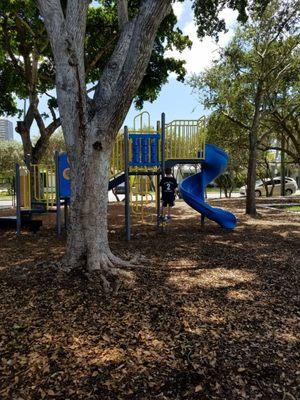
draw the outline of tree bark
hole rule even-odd
[[[109,247],[107,231],[107,194],[110,158],[112,146],[146,70],[152,51],[156,34],[161,22],[170,10],[171,0],[145,0],[141,2],[140,11],[134,18],[128,21],[126,1],[119,1],[119,20],[121,32],[117,45],[98,82],[93,99],[88,98],[85,83],[84,48],[86,13],[89,2],[85,0],[73,0],[69,5],[65,16],[59,0],[44,1],[38,0],[39,5],[51,43],[56,67],[56,84],[59,109],[69,157],[71,176],[71,192],[70,219],[65,262],[69,268],[76,268],[90,272],[99,271],[105,291],[110,291],[112,282],[118,284],[118,277],[126,273],[115,266],[123,266],[128,264],[112,254]]]
[[[256,136],[253,132],[249,134],[249,157],[248,162],[247,181],[246,204],[246,214],[252,216],[256,216],[256,200],[255,193],[256,173],[257,153]]]
[[[87,133],[85,142],[75,144],[76,149],[68,153],[70,162],[71,178],[71,199],[66,251],[64,259],[64,263],[67,269],[75,269],[89,273],[97,271],[102,281],[104,291],[108,292],[119,287],[119,278],[128,275],[117,267],[129,265],[111,252],[108,239],[107,210],[107,204],[110,160],[113,142],[109,136],[105,141],[104,139],[96,145],[93,143],[95,134],[93,124],[89,124],[84,127]]]
[[[100,269],[101,260],[99,257],[99,247],[105,252],[109,250],[107,231],[107,194],[109,166],[111,147],[108,143],[102,149],[91,151],[90,156],[85,158],[84,163],[80,155],[82,148],[75,152],[75,157],[73,154],[69,154],[71,172],[71,196],[70,219],[66,253],[66,261],[69,266],[73,266],[87,268],[91,271],[96,269]],[[88,142],[84,145],[88,148]]]
[[[255,110],[252,124],[251,128],[249,132],[249,156],[248,163],[247,180],[246,203],[246,214],[255,217],[256,215],[256,198],[255,194],[256,172],[257,158],[257,154],[258,138],[257,140],[259,126],[260,122],[261,108],[263,96],[263,83],[259,80],[257,87],[255,99]]]
[[[28,168],[30,167],[30,160],[32,156],[32,151],[33,149],[30,136],[30,131],[24,122],[25,121],[17,121],[16,131],[21,137],[23,147],[24,157],[24,161]]]

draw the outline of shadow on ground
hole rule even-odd
[[[128,244],[124,241],[122,205],[117,204],[110,207],[110,232],[112,247],[116,253],[125,257],[138,251],[146,257],[145,268],[133,271],[116,298],[104,298],[98,280],[89,281],[77,276],[66,276],[51,265],[50,261],[60,259],[64,250],[64,238],[56,238],[50,220],[37,236],[27,232],[18,240],[11,231],[1,235],[0,296],[1,309],[0,348],[0,399],[137,399],[210,399],[237,400],[242,399],[285,400],[298,398],[297,366],[299,359],[297,336],[299,281],[299,236],[300,218],[283,213],[263,211],[259,219],[251,220],[239,213],[239,223],[236,230],[228,232],[209,222],[201,230],[199,218],[183,204],[179,202],[174,218],[164,233],[159,234],[151,227],[134,226],[132,241]],[[226,207],[242,210],[242,203],[226,201]]]

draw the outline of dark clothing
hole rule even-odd
[[[162,203],[163,207],[167,207],[168,206],[172,207],[174,206],[175,196],[174,194],[165,194],[162,198]]]
[[[170,206],[170,207],[174,206],[175,194],[175,189],[176,189],[178,185],[176,179],[173,177],[167,177],[167,176],[161,179],[160,185],[162,188],[162,195],[163,207],[165,207]]]

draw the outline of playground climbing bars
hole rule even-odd
[[[153,221],[153,208],[149,203],[155,203],[157,226],[159,226],[160,204],[160,191],[159,182],[164,173],[165,166],[195,162],[201,162],[205,157],[205,119],[193,120],[175,120],[166,124],[164,112],[154,128],[151,124],[150,113],[142,112],[134,118],[132,129],[125,128],[117,135],[112,152],[110,167],[110,182],[114,180],[112,187],[118,185],[125,180],[125,192],[126,236],[130,239],[130,210],[136,219],[142,223]],[[36,208],[43,208],[47,211],[56,210],[57,214],[57,227],[60,223],[60,203],[62,199],[66,212],[69,202],[70,194],[69,169],[66,153],[61,155],[55,154],[55,166],[47,165],[30,165],[29,169],[24,166],[17,166],[16,172],[19,194],[18,205],[19,213],[21,209],[32,211]],[[59,164],[64,156],[65,164]],[[60,233],[60,225],[57,232]]]

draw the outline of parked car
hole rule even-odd
[[[125,195],[125,184],[124,182],[114,188],[113,190],[115,194],[120,195],[118,194],[123,195]]]
[[[270,193],[272,189],[273,184],[275,185],[274,186],[272,194],[274,196],[280,196],[281,194],[281,177],[277,177],[273,178],[273,182],[270,180],[266,181],[264,186],[262,181],[260,180],[256,182],[255,189],[255,193],[257,197],[264,196],[266,196],[266,191],[265,185],[268,187],[268,192]],[[287,196],[295,193],[298,187],[296,182],[293,178],[289,177],[285,177],[285,193]],[[242,195],[246,195],[246,186],[244,186],[240,188],[240,194]]]

